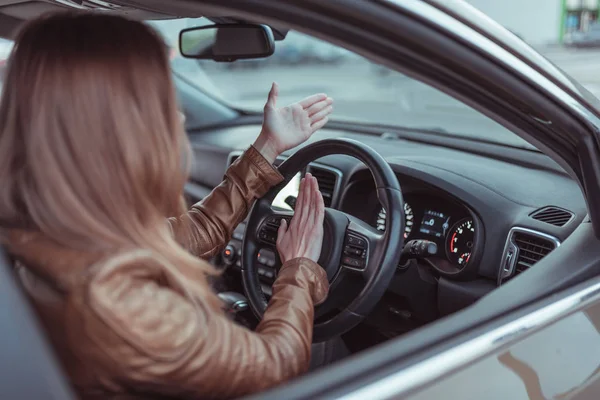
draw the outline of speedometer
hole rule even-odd
[[[405,202],[404,204],[405,220],[405,224],[404,239],[407,239],[411,232],[414,224],[414,218],[413,211],[409,204]],[[386,219],[386,210],[383,208],[381,208],[377,216],[376,225],[377,230],[382,231],[386,230],[387,217]]]
[[[450,261],[455,264],[460,266],[464,266],[469,262],[473,249],[475,234],[475,227],[472,219],[468,218],[459,221],[453,226],[448,235],[447,251],[447,255]]]

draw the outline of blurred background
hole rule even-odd
[[[417,81],[366,60],[342,48],[309,37],[297,32],[289,32],[285,40],[276,42],[276,53],[269,58],[225,63],[185,59],[179,54],[177,43],[179,31],[184,28],[213,23],[203,18],[148,22],[161,33],[170,49],[173,73],[236,108],[251,111],[261,110],[272,82],[277,81],[281,88],[281,103],[291,102],[316,92],[324,92],[335,98],[335,118],[417,128],[437,129],[476,137],[488,136],[499,140],[520,142],[514,135],[504,135],[504,130],[489,120],[448,96]],[[504,26],[540,52],[597,96],[600,96],[600,0],[468,0],[472,5]],[[13,43],[3,40],[0,44],[0,77],[2,75]]]

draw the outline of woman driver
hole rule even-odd
[[[278,154],[301,143],[327,122],[332,100],[324,95],[315,95],[285,108],[277,108],[277,85],[269,93],[262,130],[253,146],[229,168],[222,183],[209,196],[188,211],[182,210],[183,187],[187,177],[181,166],[190,159],[189,146],[178,116],[168,61],[160,38],[144,24],[104,14],[55,14],[33,21],[20,32],[9,65],[0,110],[0,232],[3,242],[20,265],[19,274],[78,393],[83,398],[172,396],[180,398],[228,398],[261,390],[305,372],[309,364],[314,305],[324,301],[329,287],[325,273],[315,262],[320,254],[324,205],[315,178],[308,176],[302,181],[297,210],[289,226],[280,227],[277,248],[284,263],[273,286],[273,297],[255,333],[232,323],[221,310],[221,304],[206,280],[217,272],[203,259],[216,254],[248,212],[253,201],[283,179],[272,164]]]

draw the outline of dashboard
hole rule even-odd
[[[437,244],[437,255],[413,262],[409,265],[399,265],[384,300],[387,314],[400,310],[424,321],[429,321],[467,306],[534,264],[565,240],[584,219],[587,213],[585,202],[578,185],[555,163],[543,154],[527,150],[452,138],[442,138],[437,141],[388,140],[359,132],[329,129],[318,131],[311,140],[346,138],[358,140],[372,147],[384,157],[398,177],[405,202],[405,241],[422,238]],[[387,228],[385,213],[378,201],[372,176],[358,160],[347,156],[333,155],[314,161],[309,168],[315,167],[323,179],[331,179],[324,184],[329,206],[346,212],[382,231]],[[190,136],[195,155],[191,181],[185,191],[199,199],[219,183],[228,164],[254,140],[258,126],[242,125],[211,130]],[[270,284],[276,276],[276,254],[261,252],[263,290],[268,294]],[[244,228],[242,224],[236,231],[227,257],[234,258],[240,246]],[[278,200],[282,208],[290,204],[288,197],[296,192],[291,186]],[[566,216],[563,223],[555,224],[556,212]],[[223,169],[212,168],[219,163]],[[238,262],[230,260],[234,267]]]

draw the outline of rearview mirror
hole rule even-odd
[[[187,58],[204,59],[219,61],[234,61],[240,59],[264,58],[273,54],[275,46],[273,33],[267,25],[243,24],[216,24],[214,25],[197,27],[181,30],[179,37],[179,45],[182,56]]]

